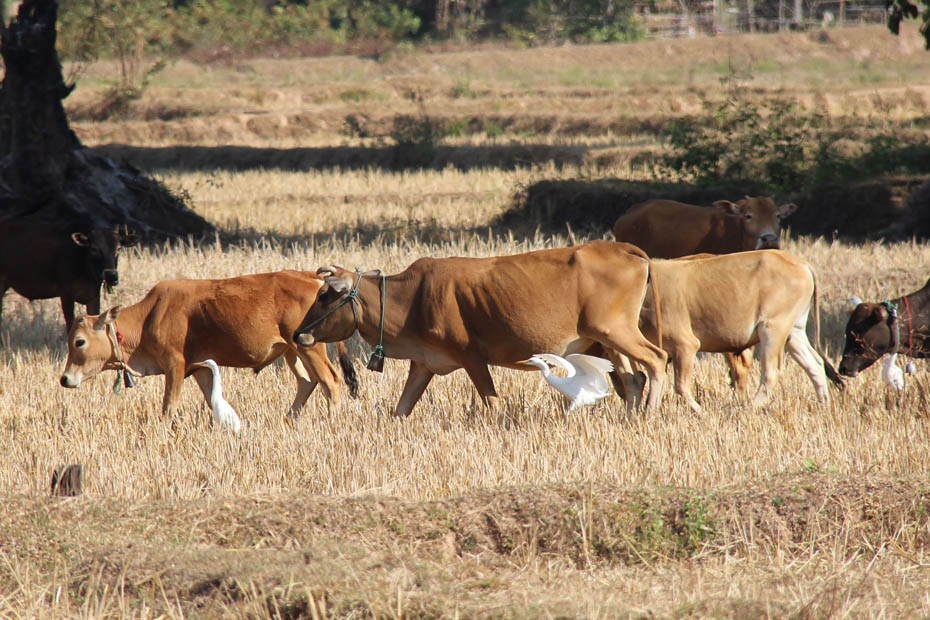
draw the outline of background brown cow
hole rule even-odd
[[[664,199],[654,199],[635,205],[615,222],[614,231],[615,239],[639,246],[652,258],[674,258],[701,253],[722,254],[779,247],[780,220],[788,216],[798,208],[794,203],[776,205],[770,197],[747,197],[735,203],[724,199],[714,202],[712,207],[702,207]]]

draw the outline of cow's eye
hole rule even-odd
[[[85,346],[86,344],[86,340],[84,339],[77,339],[75,342],[75,346],[79,348]]]
[[[747,213],[745,216],[745,219],[748,221],[752,219],[752,215]]]

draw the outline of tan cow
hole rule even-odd
[[[310,272],[283,271],[224,279],[164,281],[156,284],[142,300],[126,308],[114,307],[102,314],[80,317],[69,332],[69,355],[60,382],[63,387],[78,388],[83,380],[106,370],[124,370],[135,376],[166,375],[163,412],[171,411],[178,403],[184,378],[193,373],[207,401],[212,383],[210,369],[191,369],[192,364],[211,358],[220,366],[253,368],[256,373],[282,356],[297,379],[298,391],[289,413],[296,416],[319,382],[329,402],[337,401],[341,392],[335,369],[328,359],[324,345],[305,347],[295,345],[291,338],[323,284],[322,278]],[[341,342],[339,353],[345,379],[353,395],[357,389],[357,378],[344,346]]]
[[[674,258],[700,253],[723,254],[779,247],[779,221],[793,213],[798,207],[793,203],[777,205],[768,197],[747,197],[735,203],[725,200],[715,201],[712,207],[701,207],[664,199],[653,199],[633,206],[614,223],[615,240],[631,243],[641,248],[652,258]]]
[[[411,360],[409,374],[394,415],[408,416],[433,376],[464,368],[484,401],[491,406],[497,399],[488,364],[529,371],[537,368],[521,362],[534,354],[546,352],[564,354],[584,351],[597,341],[609,351],[625,353],[646,368],[651,380],[647,408],[654,408],[659,402],[665,377],[666,353],[643,336],[636,326],[650,273],[649,260],[639,249],[627,244],[596,241],[577,247],[536,251],[519,255],[487,258],[420,258],[401,273],[384,277],[377,271],[359,275],[333,265],[319,269],[326,282],[293,339],[304,345],[343,340],[357,331],[370,345],[379,344],[383,327],[383,350],[386,357]],[[632,394],[627,405],[636,406]]]
[[[808,339],[806,329],[809,313],[813,307],[816,337],[819,342],[820,323],[815,277],[812,267],[804,259],[776,250],[766,250],[683,260],[654,260],[652,273],[659,293],[663,347],[675,369],[675,390],[697,411],[700,407],[691,394],[691,378],[695,356],[698,351],[728,353],[731,375],[737,387],[746,386],[746,373],[751,362],[747,349],[757,344],[762,368],[761,383],[752,403],[758,407],[765,404],[776,381],[785,350],[808,374],[820,399],[828,403],[827,377],[842,388],[843,382],[830,363],[817,352]],[[647,296],[641,316],[640,328],[646,336],[655,342],[657,337],[652,298]]]

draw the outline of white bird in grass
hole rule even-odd
[[[539,368],[548,383],[571,401],[569,412],[579,406],[592,405],[609,396],[610,384],[607,374],[613,370],[613,364],[608,360],[584,354],[570,354],[565,358],[552,354],[536,354],[523,362]],[[559,377],[551,373],[550,364],[565,369],[567,377]]]
[[[904,390],[904,378],[902,370],[895,364],[898,353],[893,353],[886,361],[883,365],[881,374],[884,381],[897,391]]]
[[[221,428],[230,430],[237,435],[240,431],[241,425],[240,419],[232,406],[223,398],[219,368],[213,359],[208,359],[201,362],[191,364],[191,368],[206,368],[210,370],[212,374],[212,387],[209,398],[210,405],[213,411],[213,417],[216,424]]]

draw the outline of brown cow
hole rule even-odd
[[[701,207],[664,199],[653,199],[633,206],[615,222],[614,233],[616,240],[631,243],[641,248],[652,258],[675,258],[700,253],[723,254],[779,247],[779,221],[793,213],[798,207],[792,203],[778,206],[768,197],[747,197],[735,203],[725,200],[715,201],[712,207]]]
[[[322,384],[325,396],[331,402],[338,401],[340,390],[335,371],[326,354],[325,345],[306,347],[295,345],[290,337],[301,321],[323,283],[322,278],[310,272],[283,271],[224,279],[164,281],[156,284],[142,300],[124,309],[117,306],[100,315],[79,317],[68,337],[69,355],[60,382],[63,387],[77,388],[83,380],[105,370],[124,370],[135,376],[164,374],[166,378],[162,410],[167,413],[177,405],[184,377],[193,374],[208,401],[211,382],[210,369],[191,369],[192,364],[211,358],[220,366],[253,368],[256,373],[282,356],[297,379],[298,391],[290,410],[292,417],[298,413],[318,383]],[[344,346],[341,342],[339,353],[345,379],[354,396],[357,380]]]
[[[483,400],[491,406],[497,399],[488,364],[523,370],[537,370],[522,361],[539,352],[563,354],[585,351],[595,341],[611,352],[619,351],[644,365],[652,382],[646,408],[654,408],[659,402],[665,377],[666,353],[643,337],[636,325],[649,278],[649,260],[639,249],[627,244],[596,241],[577,247],[543,250],[505,257],[419,259],[401,273],[386,277],[375,271],[360,275],[332,265],[319,269],[326,282],[293,339],[303,345],[343,340],[357,331],[369,344],[380,344],[383,327],[383,352],[387,357],[411,360],[409,374],[394,415],[408,416],[435,374],[443,375],[464,367]],[[627,405],[634,406],[632,394]]]
[[[88,313],[100,313],[100,291],[103,284],[112,287],[118,284],[117,262],[119,248],[134,245],[137,236],[112,229],[91,229],[84,232],[55,227],[23,219],[16,219],[0,225],[0,314],[2,314],[2,300],[8,287],[30,300],[60,297],[66,328],[70,330],[75,315],[74,306],[75,302],[87,305]]]
[[[758,407],[765,404],[776,381],[785,349],[808,374],[820,399],[828,403],[827,377],[842,388],[842,380],[830,363],[821,356],[811,344],[805,332],[809,313],[813,306],[816,336],[819,342],[819,314],[815,276],[809,262],[776,249],[681,260],[653,260],[653,274],[659,294],[663,345],[675,370],[675,388],[694,410],[701,410],[691,393],[691,378],[695,356],[698,351],[728,353],[731,375],[738,389],[746,384],[745,374],[751,361],[746,353],[749,347],[758,345],[763,377],[752,403]],[[654,343],[657,339],[657,334],[653,300],[647,296],[641,316],[640,328]]]

